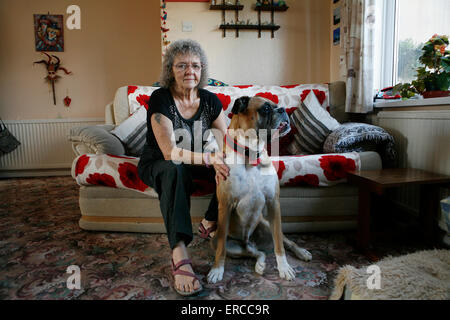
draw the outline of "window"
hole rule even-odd
[[[378,88],[388,87],[400,82],[409,82],[416,78],[416,68],[420,65],[418,59],[421,54],[421,49],[426,41],[431,38],[434,34],[444,35],[450,35],[450,0],[383,0],[383,5],[379,8],[382,18],[382,22],[378,34],[380,34],[379,40],[381,44],[377,59],[375,65],[380,65],[382,70],[375,83],[378,84]]]

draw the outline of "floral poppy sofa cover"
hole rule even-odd
[[[339,137],[333,135],[347,120],[344,110],[345,98],[345,84],[341,82],[326,84],[279,86],[245,86],[205,87],[216,94],[222,103],[225,114],[230,122],[234,100],[242,96],[262,96],[285,108],[291,119],[291,132],[280,140],[279,149],[271,157],[279,178],[281,188],[280,197],[284,232],[297,232],[351,229],[356,227],[358,200],[357,189],[346,183],[347,171],[378,169],[382,168],[384,161],[380,155],[387,147],[392,148],[393,140],[379,139],[368,134],[381,129],[383,134],[390,135],[380,128],[364,124],[353,124],[366,127],[365,137],[351,140],[357,141],[354,150],[348,145],[343,153],[331,150],[339,144]],[[80,227],[87,230],[95,230],[156,233],[165,232],[163,220],[160,212],[158,196],[154,190],[139,179],[137,171],[140,150],[145,142],[146,125],[146,113],[150,96],[158,87],[138,86],[127,86],[118,89],[114,101],[106,106],[105,125],[72,128],[69,138],[77,155],[72,166],[72,176],[80,186],[80,208],[81,212]],[[191,202],[191,214],[194,224],[200,222],[207,208],[214,186],[206,181],[195,181],[196,189]],[[269,154],[273,151],[268,147]],[[325,145],[330,151],[324,150]]]

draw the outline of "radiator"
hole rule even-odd
[[[75,155],[68,139],[69,129],[75,126],[92,125],[104,123],[104,119],[94,118],[95,119],[65,119],[43,120],[33,120],[3,121],[10,131],[21,143],[19,147],[10,153],[0,156],[0,177],[22,176],[26,175],[22,171],[50,170],[59,169],[70,169],[73,159],[74,161]]]
[[[399,156],[399,166],[405,168],[414,168],[450,175],[450,110],[431,110],[429,111],[387,111],[379,112],[377,116],[374,120],[375,124],[387,130],[396,139],[396,145]],[[402,205],[411,211],[418,213],[419,203],[419,187],[408,187],[395,190],[393,190],[392,197],[394,201]],[[448,190],[442,190],[441,198],[448,196]]]

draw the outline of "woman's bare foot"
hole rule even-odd
[[[207,230],[212,227],[214,227],[218,224],[217,223],[216,221],[209,221],[205,219],[203,219],[201,223],[202,223],[206,230]],[[210,237],[213,238],[215,234],[216,231],[212,231],[210,234]]]
[[[178,290],[186,293],[190,293],[200,288],[201,286],[198,280],[192,278],[192,277],[181,275],[175,275],[175,285]],[[189,258],[184,242],[179,242],[173,250],[172,255],[173,253],[173,261],[175,265],[181,261]],[[181,266],[179,269],[187,272],[194,273],[191,265],[187,264],[188,265]]]

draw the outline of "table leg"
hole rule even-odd
[[[363,250],[367,250],[370,240],[370,220],[371,198],[371,192],[361,187],[359,188],[358,219],[357,242],[358,247]]]
[[[423,234],[425,242],[429,244],[434,244],[437,239],[437,233],[438,231],[437,226],[438,222],[437,221],[439,205],[439,186],[435,185],[420,185],[420,211],[419,220],[420,224],[423,228]]]

